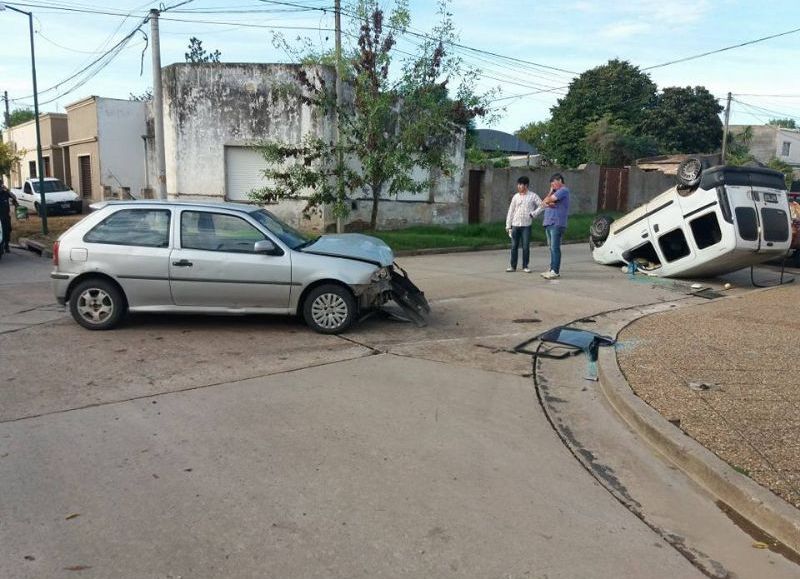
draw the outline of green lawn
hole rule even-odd
[[[481,224],[448,226],[416,226],[401,230],[364,232],[382,239],[395,251],[403,251],[436,248],[461,247],[477,248],[486,246],[511,244],[504,223]],[[589,228],[596,214],[577,214],[570,216],[564,237],[564,241],[579,241],[588,240]],[[545,242],[545,233],[540,219],[534,222],[531,238],[533,242]]]

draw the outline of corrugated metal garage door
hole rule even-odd
[[[247,147],[225,146],[226,185],[226,199],[234,201],[249,201],[249,192],[255,188],[261,188],[267,184],[262,173],[266,166],[266,162],[261,154]]]

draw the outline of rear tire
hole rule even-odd
[[[114,284],[104,279],[97,278],[87,280],[80,283],[72,290],[69,303],[71,315],[78,324],[90,330],[107,330],[116,326],[126,311],[127,307],[123,294]]]
[[[318,333],[327,334],[338,334],[344,332],[351,326],[356,314],[356,303],[350,291],[341,286],[334,284],[324,284],[311,290],[303,303],[303,316],[308,326]]]
[[[590,227],[590,247],[594,248],[601,247],[608,237],[610,233],[610,227],[614,220],[613,216],[601,215],[595,218]]]
[[[680,185],[689,188],[695,187],[700,183],[703,167],[702,161],[696,157],[689,157],[680,163],[677,170],[676,177]]]

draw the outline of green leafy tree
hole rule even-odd
[[[795,129],[797,128],[795,120],[790,118],[775,118],[769,120],[767,124],[773,126],[781,127],[782,128]]]
[[[202,46],[202,41],[195,37],[191,37],[188,47],[190,51],[185,53],[185,61],[193,63],[202,63],[207,62],[216,63],[220,62],[221,53],[218,49],[209,54]]]
[[[515,132],[515,135],[524,141],[533,146],[537,149],[538,153],[546,157],[550,158],[549,143],[549,139],[551,128],[551,124],[549,120],[544,121],[539,121],[528,123]]]
[[[585,138],[587,125],[609,115],[620,125],[632,130],[638,125],[645,110],[653,105],[657,88],[648,75],[626,61],[612,60],[606,64],[587,71],[571,82],[567,93],[551,110],[552,115],[547,140],[547,149],[553,161],[566,166],[574,166],[589,161]]]
[[[784,174],[786,186],[787,190],[790,190],[794,178],[794,174],[792,166],[786,162],[774,157],[768,162],[767,166],[780,172]]]
[[[702,86],[693,87],[668,87],[656,96],[654,105],[644,113],[638,129],[639,134],[652,136],[657,142],[662,153],[670,154],[683,153],[709,153],[720,150],[723,130],[719,114],[723,109],[712,94]]]
[[[20,161],[25,152],[26,151],[18,151],[16,154],[12,149],[10,144],[5,142],[0,141],[0,175],[9,175],[13,166]]]
[[[728,132],[727,143],[726,158],[723,159],[723,163],[736,166],[740,166],[755,160],[750,151],[750,146],[752,142],[754,134],[751,126],[746,126],[743,130],[735,134]]]
[[[376,228],[381,195],[394,195],[401,192],[419,193],[430,188],[430,180],[417,180],[412,177],[415,168],[448,175],[456,168],[450,159],[452,147],[473,118],[486,115],[490,95],[478,96],[472,92],[477,73],[464,69],[460,60],[445,52],[445,46],[455,38],[452,20],[444,2],[440,4],[440,21],[420,46],[417,54],[405,63],[395,79],[390,76],[397,34],[402,34],[411,23],[406,1],[396,2],[387,20],[378,0],[360,0],[351,11],[357,15],[358,25],[357,46],[349,51],[346,67],[353,98],[338,111],[331,86],[319,76],[311,78],[304,67],[297,76],[302,93],[287,91],[286,96],[312,106],[326,115],[340,115],[340,139],[337,144],[311,135],[300,145],[269,141],[258,146],[269,166],[263,174],[274,183],[250,194],[254,200],[262,202],[308,194],[307,210],[322,204],[333,204],[334,214],[342,217],[348,212],[347,191],[366,191],[372,199],[371,228]],[[456,77],[463,81],[449,93],[449,79]],[[344,180],[345,192],[337,188],[338,177]],[[334,162],[341,153],[346,163]]]
[[[153,99],[153,89],[149,88],[140,94],[129,93],[129,100],[134,101],[147,101]]]
[[[10,112],[8,120],[7,127],[12,127],[26,122],[34,119],[35,115],[33,109],[22,109],[18,108]]]
[[[654,154],[657,150],[657,145],[651,137],[637,135],[623,123],[619,122],[609,115],[605,115],[600,119],[588,124],[584,140],[589,158],[596,163],[608,166],[623,166],[631,163],[634,159]]]

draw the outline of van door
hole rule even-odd
[[[760,193],[754,191],[752,187],[745,185],[724,185],[736,232],[736,249],[745,249],[757,252],[761,246],[761,237],[758,201],[755,199],[760,199]]]
[[[662,260],[662,275],[667,275],[671,272],[685,268],[695,259],[696,255],[694,248],[689,242],[684,229],[685,225],[681,207],[677,199],[673,199],[650,211],[648,222],[651,237]]]

